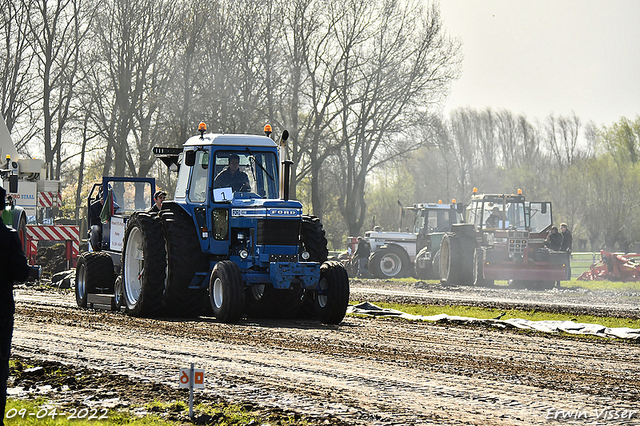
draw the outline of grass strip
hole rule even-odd
[[[423,305],[388,303],[380,303],[376,302],[375,304],[380,307],[393,309],[413,315],[430,316],[441,314],[476,318],[483,319],[491,319],[503,315],[500,319],[504,320],[512,318],[517,318],[535,321],[545,321],[549,320],[570,321],[581,323],[597,324],[612,328],[622,328],[626,327],[636,329],[640,329],[640,319],[621,318],[586,315],[580,315],[557,313],[552,313],[534,310],[521,310],[517,309],[503,310],[490,308],[450,305],[441,306],[439,305]]]

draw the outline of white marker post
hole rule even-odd
[[[179,388],[189,388],[189,417],[193,419],[193,388],[204,388],[204,369],[195,369],[193,363],[191,363],[190,368],[186,368],[180,369],[179,380]]]

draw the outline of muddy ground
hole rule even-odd
[[[403,320],[348,317],[338,326],[326,326],[316,321],[244,320],[235,325],[223,324],[205,316],[196,320],[131,318],[123,314],[78,309],[72,292],[21,288],[16,290],[17,308],[14,338],[14,356],[25,364],[51,366],[61,365],[87,379],[87,383],[39,383],[14,370],[14,392],[24,396],[25,379],[30,391],[45,390],[69,406],[128,407],[158,400],[169,402],[187,397],[177,389],[178,369],[193,363],[206,370],[206,390],[196,392],[196,401],[241,403],[263,415],[265,423],[274,424],[292,414],[303,416],[313,424],[386,425],[396,424],[455,425],[532,425],[560,421],[565,424],[640,424],[640,352],[638,343],[435,323],[409,322]],[[408,303],[481,305],[506,309],[510,307],[580,313],[594,313],[637,318],[640,295],[629,292],[593,292],[571,289],[537,292],[494,287],[487,289],[448,287],[425,283],[395,283],[366,280],[351,282],[352,301],[392,301]],[[186,422],[185,418],[169,409],[162,414]]]

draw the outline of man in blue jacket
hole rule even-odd
[[[29,276],[30,269],[23,251],[17,232],[4,224],[0,214],[0,415],[0,425],[4,425],[7,383],[9,372],[9,363],[15,306],[13,295],[13,281],[26,281]],[[5,204],[6,192],[4,188],[0,187],[0,210],[4,210]]]

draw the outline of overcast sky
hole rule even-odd
[[[622,116],[633,119],[640,113],[640,0],[440,0],[440,8],[446,31],[461,41],[464,58],[461,78],[453,83],[450,95],[445,104],[445,113],[459,107],[506,109],[517,114],[524,113],[528,118],[544,120],[549,114],[568,115],[573,111],[585,122],[592,120],[598,125],[610,125]]]

